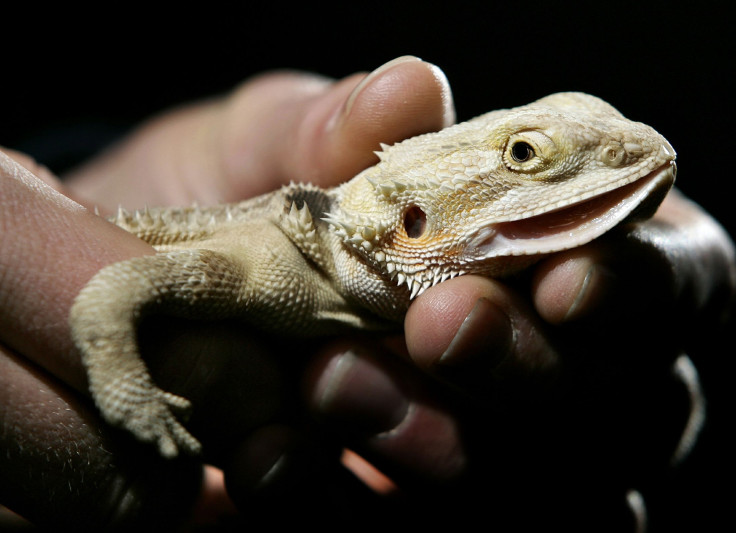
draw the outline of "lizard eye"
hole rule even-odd
[[[421,237],[425,231],[426,225],[426,215],[422,209],[416,206],[412,206],[406,213],[404,217],[404,227],[408,237],[414,239]]]
[[[515,171],[522,172],[526,174],[540,172],[550,164],[556,153],[556,147],[554,141],[543,132],[534,130],[529,130],[516,133],[511,136],[508,141],[503,156],[505,164],[510,170]]]
[[[531,145],[523,141],[519,141],[514,143],[511,147],[510,153],[513,160],[519,163],[525,162],[529,160],[535,156],[535,152]]]

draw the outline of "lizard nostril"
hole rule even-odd
[[[406,213],[404,217],[404,227],[408,237],[413,239],[421,237],[425,230],[426,224],[426,215],[422,209],[416,206],[412,206]]]
[[[602,158],[604,163],[612,167],[617,167],[623,162],[626,156],[626,151],[623,145],[617,141],[610,141],[605,147],[602,152]]]

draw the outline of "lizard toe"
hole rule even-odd
[[[187,399],[183,397],[167,392],[163,391],[159,391],[159,397],[165,404],[178,413],[188,413],[191,409],[191,402]]]

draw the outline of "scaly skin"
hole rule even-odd
[[[299,335],[330,334],[346,327],[376,329],[400,323],[412,299],[432,285],[467,272],[497,277],[519,270],[546,254],[583,245],[622,222],[651,215],[675,180],[674,150],[665,139],[648,126],[628,120],[602,100],[580,93],[560,93],[516,109],[495,111],[441,131],[412,138],[379,152],[380,162],[339,187],[328,190],[298,184],[237,204],[207,208],[153,209],[130,213],[121,210],[113,222],[153,245],[159,253],[114,264],[102,269],[78,295],[70,315],[72,334],[87,369],[91,393],[106,421],[127,429],[142,441],[154,442],[163,456],[200,452],[200,444],[181,424],[174,413],[189,409],[188,400],[157,389],[139,355],[135,332],[141,316],[154,312],[194,318],[237,318],[262,329]]]

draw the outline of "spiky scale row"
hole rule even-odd
[[[172,209],[164,208],[151,208],[147,207],[131,212],[120,206],[115,215],[109,218],[110,221],[153,245],[163,245],[199,239],[212,234],[224,225],[237,222],[243,219],[246,210],[241,208],[239,204],[227,204],[225,205],[203,208],[193,205],[189,207]]]
[[[292,201],[288,212],[282,216],[281,223],[282,227],[287,231],[294,244],[306,255],[318,261],[321,260],[320,243],[317,232],[311,213],[307,204],[304,202],[301,208],[297,206],[296,202]]]
[[[410,291],[410,299],[412,300],[429,288],[442,282],[463,274],[463,270],[446,270],[439,267],[429,268],[424,268],[412,272],[407,270],[406,265],[400,270],[395,263],[386,263],[386,269],[389,273],[389,278],[399,286],[406,285]]]
[[[330,224],[338,236],[355,247],[359,247],[368,252],[372,251],[374,247],[385,237],[390,228],[387,224],[381,221],[370,221],[368,218],[362,217],[350,220],[345,217],[339,217],[332,213],[325,213],[322,220]]]

